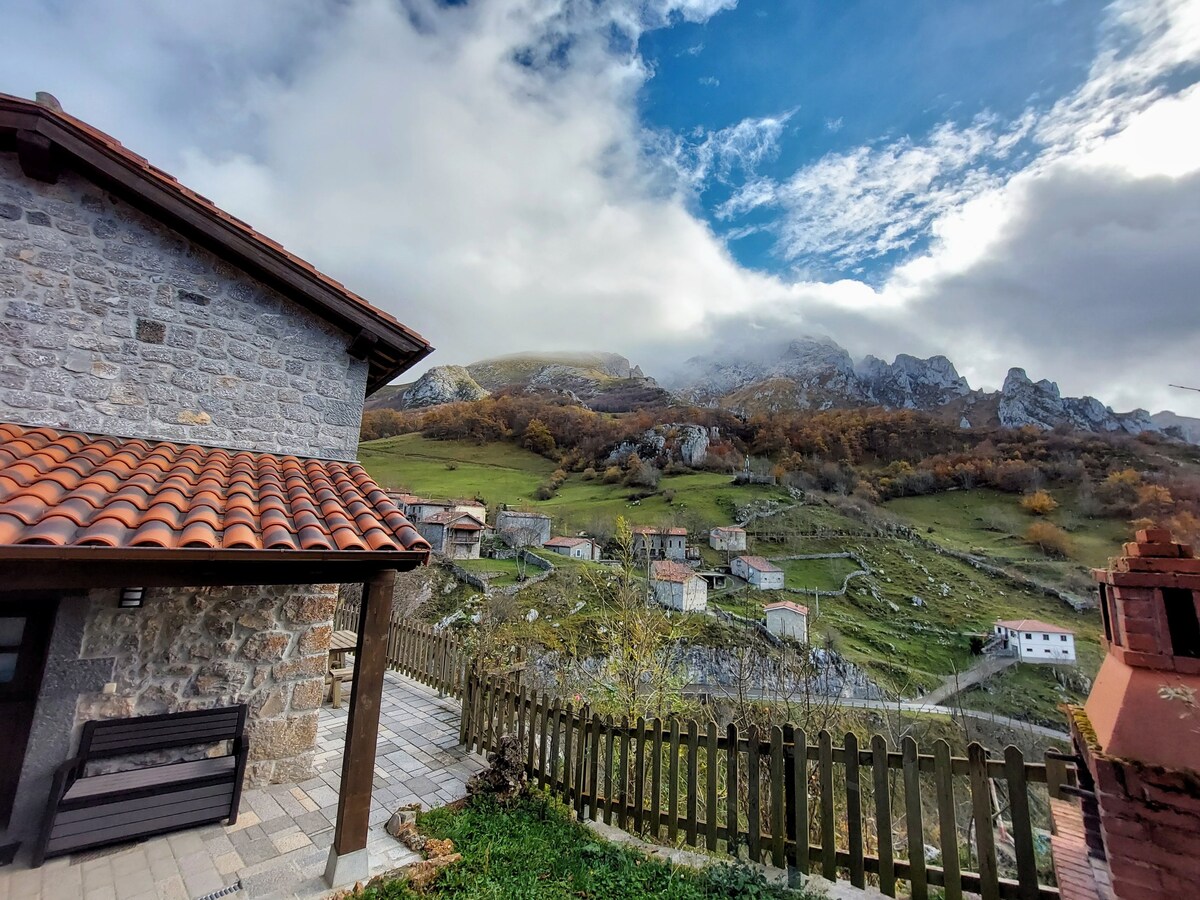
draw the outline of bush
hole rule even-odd
[[[1035,516],[1043,516],[1047,515],[1058,507],[1057,501],[1045,490],[1038,490],[1024,496],[1020,502],[1023,509]]]
[[[582,475],[584,480],[594,480],[597,476],[597,470],[593,467],[589,466],[583,470]]]
[[[614,465],[606,469],[604,475],[603,479],[605,483],[617,483],[621,481],[624,476],[622,469],[618,466]]]
[[[534,495],[536,500],[543,501],[552,499],[555,493],[555,487],[549,483],[542,483],[536,490]]]
[[[1037,547],[1048,556],[1064,558],[1069,557],[1073,549],[1073,542],[1070,536],[1064,531],[1051,523],[1042,521],[1031,524],[1025,533],[1025,541]]]

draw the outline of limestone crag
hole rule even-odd
[[[401,394],[401,407],[405,409],[421,408],[455,402],[479,400],[489,396],[489,392],[478,384],[464,366],[437,366],[429,370]]]
[[[710,429],[700,426],[688,424],[668,424],[649,429],[635,440],[623,442],[611,451],[606,461],[609,465],[620,463],[636,452],[641,459],[663,465],[672,462],[679,462],[689,466],[699,466],[705,461],[710,443]]]
[[[1179,415],[1171,411],[1162,411],[1151,416],[1151,420],[1168,435],[1195,444],[1200,444],[1200,419]]]
[[[1140,409],[1120,415],[1093,397],[1063,398],[1056,383],[1044,379],[1034,383],[1021,368],[1011,368],[1008,373],[999,397],[998,417],[1002,426],[1012,428],[1027,426],[1048,429],[1062,425],[1093,432],[1111,432],[1124,431],[1132,434],[1162,430],[1152,421],[1148,412]]]

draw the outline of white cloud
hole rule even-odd
[[[101,127],[430,337],[443,364],[531,348],[613,349],[636,357],[651,373],[734,333],[777,335],[826,330],[856,353],[945,352],[975,379],[997,384],[1009,364],[1123,405],[1165,403],[1200,414],[1200,402],[1158,392],[1157,384],[1196,378],[1180,368],[1198,352],[1187,256],[1195,256],[1189,161],[1183,127],[1196,125],[1196,93],[1172,95],[1163,77],[1197,55],[1195,12],[1184,3],[1121,3],[1114,15],[1139,36],[1135,50],[1105,50],[1082,89],[1050,112],[1009,123],[982,119],[825,158],[778,182],[762,177],[763,163],[776,157],[790,113],[739,121],[714,132],[684,137],[645,134],[636,96],[650,74],[635,48],[643,30],[679,20],[699,22],[735,5],[733,0],[501,0],[447,7],[432,0],[306,0],[278,7],[219,0],[199,5],[150,2],[44,4],[18,0],[0,35],[0,86],[18,94],[50,89],[74,113]],[[738,222],[733,212],[778,207],[787,213],[783,244],[797,261],[823,253],[846,260],[898,251],[930,234],[932,244],[875,287],[856,280],[787,279],[742,269],[695,209],[693,192],[714,179],[740,185],[725,233],[733,241],[763,224]],[[1121,313],[1122,305],[1172,311],[1144,330],[1162,336],[1157,349],[1128,336],[1141,325]],[[1013,158],[1036,136],[1046,150],[1018,174]]]

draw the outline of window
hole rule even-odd
[[[1033,638],[1032,634],[1028,633],[1025,634],[1025,639],[1028,640],[1032,640]]]
[[[1173,654],[1177,656],[1196,658],[1200,657],[1200,622],[1191,590],[1176,588],[1163,588],[1162,593]]]
[[[1043,633],[1042,636],[1043,641],[1049,641],[1051,636],[1047,633]]]
[[[1051,654],[1051,650],[1048,648],[1046,648],[1044,652],[1048,655]]]
[[[1067,642],[1068,638],[1069,637],[1065,634],[1061,634],[1063,635],[1060,635],[1060,641],[1063,642]]]

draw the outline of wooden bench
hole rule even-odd
[[[330,668],[327,673],[326,681],[329,686],[331,706],[336,709],[341,707],[342,703],[343,683],[353,680],[354,667],[342,667],[340,668]]]
[[[36,868],[48,857],[228,819],[230,825],[236,822],[249,744],[244,734],[247,705],[209,710],[89,722],[84,725],[78,755],[60,766],[55,775],[42,831],[32,862]],[[85,775],[89,761],[153,751],[213,744],[231,741],[231,753],[217,757],[134,768],[109,774]]]

